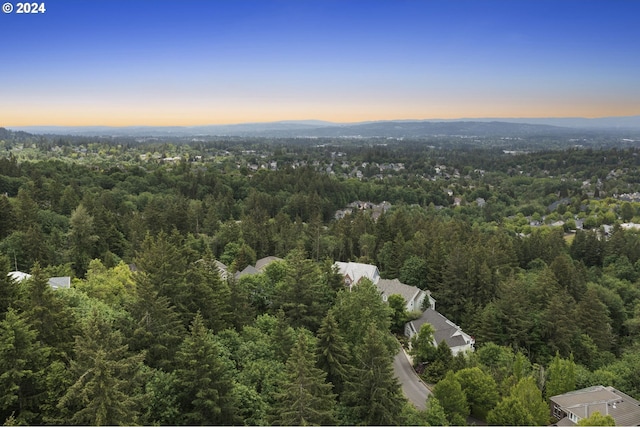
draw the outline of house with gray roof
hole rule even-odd
[[[283,259],[275,256],[268,256],[258,260],[255,265],[255,267],[258,271],[262,272],[267,266],[273,262],[278,261],[283,261]]]
[[[269,256],[260,259],[256,262],[255,266],[250,266],[245,267],[242,271],[235,273],[234,277],[236,280],[245,275],[250,275],[262,273],[267,266],[273,262],[279,261],[283,261],[283,259],[278,257],[273,256]]]
[[[396,294],[402,296],[406,303],[406,307],[407,311],[422,311],[423,303],[428,298],[430,308],[435,309],[435,301],[431,296],[429,291],[425,291],[414,286],[407,285],[401,282],[397,279],[390,280],[388,279],[380,279],[375,284],[381,294],[383,301],[387,302],[388,298],[392,295]]]
[[[604,416],[611,415],[615,421],[615,425],[640,425],[640,402],[624,393],[610,386],[598,385],[550,397],[551,414],[557,421],[554,425],[565,426],[574,426],[582,419],[587,418],[597,412]]]
[[[48,279],[48,283],[51,288],[55,290],[62,288],[70,289],[71,283],[71,277],[67,276],[62,276],[60,277],[52,277]],[[30,279],[33,275],[19,271],[12,271],[7,274],[12,280],[19,283],[20,282]]]
[[[405,335],[410,339],[419,332],[423,324],[428,323],[434,328],[434,346],[442,342],[446,342],[454,356],[461,352],[465,352],[474,351],[475,339],[469,335],[463,332],[461,328],[449,320],[444,316],[431,307],[425,310],[420,318],[409,322],[405,326]]]
[[[380,274],[376,265],[351,262],[335,262],[334,265],[338,267],[339,274],[343,276],[345,281],[345,285],[351,289],[353,285],[358,283],[364,276],[376,284],[380,279]]]

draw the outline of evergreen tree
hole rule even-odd
[[[401,414],[405,400],[393,370],[393,354],[389,353],[385,343],[385,337],[389,333],[380,331],[372,323],[365,333],[363,342],[354,349],[354,363],[351,367],[343,398],[346,404],[350,406],[359,422],[366,425],[396,425],[402,423]]]
[[[210,330],[205,327],[203,317],[198,313],[192,323],[190,333],[181,344],[176,356],[178,368],[175,373],[178,379],[177,389],[179,406],[182,417],[181,423],[192,425],[227,425],[234,424],[239,421],[237,404],[233,390],[233,381],[232,377],[233,365],[229,359],[222,354],[222,347],[216,340]]]
[[[447,343],[443,340],[437,345],[433,361],[427,365],[425,372],[426,377],[430,382],[435,383],[441,380],[445,375],[453,366],[453,355]]]
[[[64,420],[63,424],[104,425],[135,424],[138,419],[141,403],[143,362],[144,354],[130,354],[120,332],[112,329],[111,322],[106,319],[102,313],[94,309],[82,328],[82,334],[75,339],[75,358],[71,361],[70,370],[74,381],[56,407],[69,414],[69,418]]]
[[[373,324],[378,331],[390,331],[390,310],[387,305],[383,302],[377,289],[370,280],[364,278],[359,281],[357,285],[353,286],[351,291],[345,290],[339,292],[335,303],[331,310],[339,326],[343,336],[347,342],[354,346],[362,343],[364,336],[362,333],[363,328],[367,328]],[[389,346],[389,352],[392,353],[395,346],[394,339],[387,339]]]
[[[200,311],[206,327],[216,333],[230,326],[231,320],[231,289],[226,281],[221,280],[216,264],[211,253],[207,250],[207,256],[191,264],[186,277],[185,289],[177,303],[185,308],[187,316]]]
[[[9,235],[14,229],[16,223],[15,218],[14,210],[7,196],[3,194],[0,197],[0,239],[3,239]]]
[[[325,317],[318,333],[318,366],[327,373],[327,380],[334,385],[334,390],[339,394],[342,392],[344,383],[347,377],[347,368],[349,360],[349,349],[339,330],[338,325],[331,311]]]
[[[0,319],[2,319],[7,310],[14,304],[18,297],[19,286],[8,275],[10,268],[10,262],[8,258],[1,254],[0,255]]]
[[[158,292],[154,290],[146,274],[138,272],[135,277],[136,283],[136,295],[135,299],[128,308],[134,322],[132,335],[129,341],[129,345],[133,352],[145,351],[145,361],[148,366],[171,371],[174,367],[175,353],[187,333],[178,314],[170,303],[167,297],[159,296]]]
[[[29,324],[27,320],[13,309],[9,309],[4,319],[0,323],[0,420],[4,421],[13,416],[18,423],[37,424],[39,420],[39,411],[38,404],[43,398],[45,387],[44,379],[48,353],[48,349],[39,342],[36,331]]]
[[[81,204],[71,213],[69,233],[67,237],[69,242],[70,249],[70,253],[69,257],[72,263],[76,275],[80,277],[84,277],[91,259],[98,254],[94,254],[94,245],[98,240],[98,235],[95,234],[94,225],[94,218],[90,215],[84,206]]]
[[[333,291],[322,277],[322,272],[316,263],[309,259],[305,258],[304,252],[300,250],[294,250],[286,257],[287,273],[283,282],[278,285],[275,297],[275,307],[282,309],[293,326],[302,326],[312,331],[316,331],[330,306],[333,301]]]
[[[46,345],[52,348],[52,355],[71,354],[73,348],[74,336],[77,330],[77,323],[72,311],[61,298],[57,291],[52,290],[44,273],[36,262],[32,270],[32,277],[20,283],[21,298],[16,304],[24,313],[29,322],[38,333],[39,339]]]
[[[576,308],[577,320],[578,325],[581,331],[590,337],[599,349],[604,351],[610,350],[613,344],[613,339],[611,323],[607,308],[601,301],[595,288],[590,286],[586,293]]]
[[[333,412],[335,405],[335,396],[332,392],[332,385],[326,382],[326,373],[320,369],[316,367],[316,357],[313,349],[304,333],[300,333],[297,341],[286,364],[286,380],[282,387],[283,391],[279,394],[275,409],[274,423],[278,425],[330,425],[335,424],[335,418]]]

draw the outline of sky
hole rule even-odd
[[[0,13],[0,126],[58,125],[63,126],[201,125],[312,119],[339,122],[354,122],[371,120],[510,117],[600,117],[640,115],[640,1],[636,0],[485,0],[262,0],[256,1],[234,0],[50,0],[44,2],[45,13],[17,14],[17,1],[0,0],[13,6],[12,13]]]

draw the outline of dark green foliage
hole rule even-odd
[[[404,399],[398,381],[393,372],[393,354],[389,354],[385,342],[386,332],[379,331],[374,325],[370,325],[364,334],[363,342],[354,349],[354,360],[343,395],[343,400],[352,410],[359,424],[370,425],[393,425],[402,424],[401,416]]]
[[[326,372],[316,367],[316,361],[315,350],[304,333],[300,333],[286,364],[286,380],[282,385],[274,410],[273,422],[277,425],[334,425],[336,420],[334,416],[335,396],[332,392],[332,384],[326,382]]]
[[[177,383],[175,389],[178,396],[178,404],[180,416],[180,424],[197,425],[226,425],[235,424],[239,421],[237,404],[232,377],[233,364],[223,353],[222,347],[210,331],[205,326],[202,316],[198,313],[192,322],[190,333],[183,341],[176,355],[177,367],[176,371]]]
[[[346,341],[352,345],[356,345],[361,343],[364,337],[362,330],[374,325],[376,330],[381,331],[390,331],[390,312],[389,308],[382,300],[375,286],[367,279],[361,279],[357,285],[353,287],[351,291],[345,290],[339,292],[335,303],[332,308],[332,312]],[[391,344],[389,349],[394,348]]]
[[[327,381],[332,383],[336,392],[340,394],[348,374],[349,350],[347,344],[341,334],[334,316],[330,311],[323,320],[322,324],[317,334],[318,338],[318,366],[327,373]]]
[[[18,423],[35,424],[39,422],[39,412],[38,403],[43,401],[45,389],[45,370],[49,353],[49,349],[41,344],[35,331],[24,317],[10,308],[0,323],[0,420],[7,420],[11,415]]]
[[[134,351],[145,351],[145,361],[148,366],[172,371],[175,361],[175,354],[180,344],[186,335],[186,331],[177,313],[167,297],[159,296],[157,291],[153,289],[150,281],[144,273],[136,273],[136,298],[128,308],[134,323],[132,327],[133,332],[129,341],[129,347]]]
[[[138,421],[142,403],[141,396],[143,384],[143,353],[131,354],[118,331],[112,329],[111,323],[98,311],[94,310],[86,321],[82,328],[82,334],[75,339],[75,356],[71,362],[70,369],[73,383],[62,397],[57,405],[62,414],[66,414],[62,424],[103,425],[134,424]]]
[[[76,320],[72,310],[66,306],[57,291],[52,290],[39,265],[35,265],[32,271],[32,277],[20,284],[21,299],[15,305],[22,311],[30,323],[38,333],[39,339],[46,345],[52,348],[52,353],[70,355],[72,351],[74,336],[77,332]]]
[[[283,310],[292,325],[305,327],[312,331],[316,331],[333,301],[335,291],[330,288],[327,282],[323,279],[321,269],[311,260],[305,258],[304,253],[298,250],[294,250],[286,257],[286,275],[283,281],[278,285],[274,299],[274,306]]]
[[[538,423],[529,412],[531,397],[512,398],[509,391],[531,374],[546,395],[571,388],[570,374],[556,374],[556,353],[564,364],[573,353],[576,361],[576,387],[609,383],[637,398],[639,394],[637,348],[640,326],[640,234],[618,225],[625,220],[638,221],[638,202],[620,200],[618,194],[640,192],[640,150],[620,147],[610,148],[537,151],[515,155],[470,146],[470,141],[450,141],[444,136],[418,141],[334,140],[314,141],[249,138],[185,141],[175,138],[149,142],[72,137],[33,137],[0,130],[5,157],[0,159],[0,322],[10,313],[22,320],[47,354],[39,369],[31,372],[8,356],[1,361],[9,373],[14,366],[31,382],[23,406],[8,422],[65,424],[80,411],[82,393],[89,395],[88,385],[77,385],[79,356],[73,337],[81,334],[77,321],[88,323],[95,309],[129,346],[121,361],[145,352],[144,364],[136,375],[120,373],[114,377],[132,377],[131,387],[115,381],[114,391],[126,394],[116,422],[173,424],[209,422],[218,404],[209,389],[200,400],[176,372],[188,362],[176,355],[197,312],[229,377],[223,376],[234,416],[220,422],[267,425],[285,381],[285,364],[299,335],[315,331],[318,339],[318,364],[341,397],[335,408],[335,423],[365,423],[369,413],[354,396],[356,382],[347,387],[371,324],[379,331],[379,357],[388,359],[398,350],[394,339],[386,333],[393,325],[399,333],[404,319],[399,299],[384,305],[375,287],[364,281],[349,293],[333,267],[334,260],[377,263],[383,275],[431,291],[441,312],[477,339],[477,353],[452,359],[442,347],[419,360],[430,361],[426,371],[435,381],[447,373],[476,367],[493,377],[503,401],[493,411],[506,423]],[[255,264],[255,259],[270,255],[288,259],[268,266],[261,274],[222,281],[213,260],[220,259],[232,270]],[[424,415],[404,405],[384,422],[422,424]],[[334,221],[334,213],[356,200],[394,205],[381,210],[357,209]],[[52,291],[46,283],[50,276],[75,276],[71,290]],[[446,421],[433,399],[429,424],[464,423],[462,415]],[[474,402],[473,391],[461,383],[474,416],[485,413],[490,404]],[[5,275],[10,269],[33,273],[32,280],[14,284]],[[524,137],[516,148],[522,151],[539,143]],[[515,144],[506,140],[481,139],[476,144]],[[279,163],[276,172],[260,168],[273,159]],[[606,137],[594,137],[593,144],[608,144]],[[347,177],[356,169],[363,173],[362,179]],[[613,224],[613,232],[605,234],[601,224]],[[181,162],[162,161],[163,157],[180,157]],[[566,221],[563,227],[548,226],[558,220]],[[585,229],[571,234],[581,220]],[[199,372],[194,384],[207,375]],[[255,173],[247,165],[259,164]],[[67,404],[57,407],[64,395]]]

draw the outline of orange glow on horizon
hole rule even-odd
[[[256,105],[249,108],[238,107],[226,109],[215,108],[207,109],[152,109],[128,108],[114,109],[103,106],[96,108],[67,108],[53,109],[45,108],[13,109],[9,111],[0,107],[0,127],[45,126],[110,126],[114,127],[137,126],[196,126],[305,120],[320,120],[339,123],[348,123],[368,121],[409,120],[441,120],[506,118],[510,119],[525,118],[563,118],[570,117],[593,118],[640,115],[640,107],[614,105],[595,108],[587,105],[579,108],[563,108],[559,106],[552,108],[506,108],[502,106],[489,106],[482,108],[472,105],[466,108],[457,108],[453,105],[442,106],[442,108],[418,108],[414,105],[397,107],[391,106],[382,107],[358,105],[351,104],[332,108],[327,105],[321,105],[316,108],[299,108],[288,106],[276,109]]]

